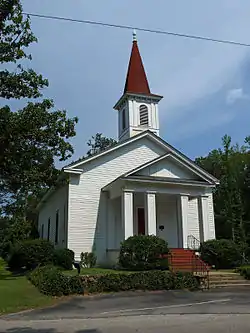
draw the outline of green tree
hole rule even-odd
[[[92,137],[87,143],[87,144],[90,148],[87,153],[88,158],[89,157],[99,153],[110,147],[111,147],[117,144],[117,141],[111,138],[106,137],[101,134],[102,133],[98,133],[94,136],[92,136]]]
[[[30,201],[35,206],[35,201],[40,199],[45,190],[56,183],[59,173],[55,166],[55,159],[65,160],[71,156],[73,152],[69,139],[75,135],[75,126],[78,118],[67,118],[66,110],[54,110],[53,100],[42,99],[42,89],[48,86],[48,81],[31,69],[24,66],[32,57],[27,52],[28,47],[37,40],[31,30],[29,18],[23,16],[20,0],[1,0],[0,5],[0,63],[7,68],[0,71],[0,97],[6,99],[6,105],[0,108],[0,192],[2,211],[11,215],[26,215],[26,208]],[[11,99],[25,99],[33,99],[18,110],[11,109],[7,102]]]
[[[250,199],[249,182],[250,157],[249,154],[249,140],[247,137],[244,145],[240,146],[237,144],[232,146],[231,137],[225,135],[222,139],[222,150],[221,148],[211,151],[208,156],[196,159],[196,163],[218,178],[220,180],[220,184],[216,189],[214,195],[215,218],[217,238],[230,238],[239,243],[245,243],[247,238],[248,231],[249,211],[248,203]]]

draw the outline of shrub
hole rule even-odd
[[[8,262],[10,269],[14,270],[18,270],[25,266],[26,270],[32,269],[39,265],[45,265],[53,262],[54,254],[54,248],[52,244],[46,240],[40,239],[36,239],[34,240],[29,240],[17,243],[13,246]]]
[[[241,261],[241,254],[239,246],[231,240],[223,239],[219,240],[209,240],[203,243],[201,247],[201,258],[211,266],[215,265],[214,266],[218,269],[223,269],[236,267]]]
[[[38,233],[34,223],[18,218],[9,219],[7,218],[3,218],[1,219],[0,242],[0,255],[6,260],[10,254],[15,243],[18,242],[30,239],[38,238]]]
[[[152,271],[128,273],[118,273],[88,276],[66,276],[59,269],[54,266],[46,266],[37,268],[29,274],[28,278],[39,290],[41,292],[47,295],[58,296],[74,294],[83,294],[85,289],[90,293],[115,292],[133,290],[159,290],[182,289],[198,289],[199,284],[196,278],[190,273],[176,273],[161,271]]]
[[[162,256],[168,254],[169,251],[167,242],[160,238],[156,236],[152,235],[147,236],[141,235],[130,237],[121,244],[119,259],[119,265],[123,268],[128,270],[143,271],[147,270],[164,269],[168,269],[168,261],[166,257],[165,258]]]
[[[57,267],[50,265],[51,266],[38,267],[28,275],[28,278],[34,286],[35,285],[38,289],[38,290],[44,294],[54,296],[58,296],[74,294],[83,294],[84,290],[83,289],[83,284],[78,276],[67,276],[62,273]]]
[[[237,272],[239,272],[245,279],[250,280],[250,266],[242,266],[238,268],[237,267]]]
[[[81,256],[81,266],[87,268],[91,268],[95,266],[96,264],[97,259],[96,255],[92,252],[87,252],[83,253],[82,251]]]
[[[197,279],[190,273],[176,273],[160,271],[156,271],[138,272],[130,273],[110,274],[90,276],[80,276],[84,287],[89,293],[112,292],[134,290],[159,290],[182,289],[184,288],[189,289],[197,289],[199,286]]]
[[[54,257],[53,262],[55,266],[58,266],[62,268],[67,270],[71,270],[73,265],[74,257],[74,253],[72,250],[63,248],[65,249],[55,249],[54,253]]]

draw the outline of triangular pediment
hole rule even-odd
[[[133,176],[154,177],[170,179],[170,178],[174,179],[200,181],[211,183],[211,180],[210,180],[198,171],[188,165],[177,157],[170,153],[168,153],[145,164],[138,168],[131,171],[124,176],[126,177]]]

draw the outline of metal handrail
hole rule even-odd
[[[199,240],[194,236],[192,235],[188,235],[187,240],[189,250],[190,249],[198,251],[198,250],[200,251],[202,247],[204,248],[214,256],[216,264],[215,265],[216,270],[217,268],[217,256],[218,254],[214,251],[207,247],[206,246],[204,243]]]
[[[188,249],[197,250],[200,248],[201,244],[200,240],[198,240],[195,236],[191,235],[188,235],[187,237],[187,241]]]

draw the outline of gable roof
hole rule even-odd
[[[98,154],[92,156],[88,158],[85,158],[74,163],[74,162],[67,166],[62,169],[69,172],[70,170],[75,169],[80,165],[83,165],[89,162],[123,147],[133,142],[141,139],[145,137],[149,138],[151,140],[157,144],[162,146],[169,152],[160,157],[161,158],[167,157],[165,155],[171,154],[172,158],[176,158],[180,164],[182,163],[189,167],[194,171],[207,180],[216,184],[219,184],[219,180],[200,167],[193,161],[175,148],[159,137],[149,130],[140,133],[132,137],[113,146],[106,149]]]
[[[138,134],[123,141],[119,142],[116,144],[105,149],[99,153],[96,154],[89,157],[83,157],[73,162],[72,162],[64,167],[63,168],[63,169],[67,169],[76,168],[80,165],[84,164],[108,153],[124,146],[131,142],[135,141],[140,138],[145,136],[146,133],[144,133],[149,131],[144,131],[146,132],[141,132]]]
[[[137,176],[136,173],[156,164],[161,161],[165,160],[166,159],[171,159],[181,166],[187,169],[194,174],[203,180],[203,181],[214,184],[216,182],[210,177],[206,176],[196,169],[192,163],[192,165],[188,165],[182,160],[177,156],[174,156],[173,153],[167,153],[150,161],[128,172],[121,177],[123,177],[127,178],[131,176]]]

